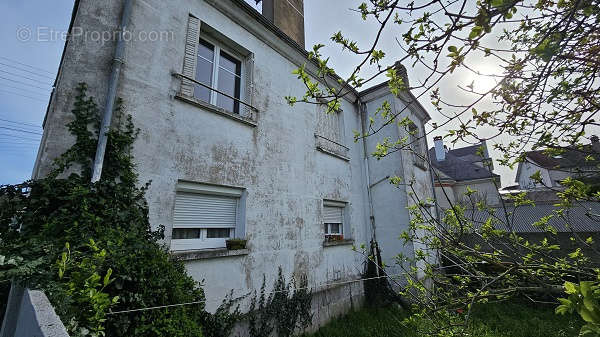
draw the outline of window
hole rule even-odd
[[[315,136],[317,140],[317,148],[323,151],[340,156],[345,157],[347,156],[348,148],[342,144],[344,144],[343,120],[341,111],[327,112],[327,108],[323,106],[319,106],[317,110],[317,129],[315,133]]]
[[[340,202],[328,201],[323,201],[323,224],[325,239],[326,242],[335,241],[339,241],[344,239],[345,227],[344,215],[345,211],[345,203]]]
[[[414,164],[422,168],[426,168],[426,159],[425,161],[426,156],[424,144],[424,138],[421,134],[419,128],[414,123],[410,123],[408,127],[408,140],[410,148],[412,151],[412,153]]]
[[[225,241],[230,238],[243,237],[243,209],[245,202],[243,190],[233,188],[184,182],[180,182],[177,187],[173,219],[173,225],[171,245],[171,250],[186,250],[216,248],[225,247]]]
[[[200,37],[198,48],[196,72],[196,80],[227,95],[222,94],[203,86],[196,84],[194,88],[194,97],[220,107],[228,111],[240,114],[240,103],[232,98],[241,99],[242,61],[226,51],[216,43],[212,43]]]
[[[255,120],[256,109],[251,107],[253,103],[253,81],[254,59],[253,53],[246,49],[208,25],[196,17],[190,14],[188,18],[188,25],[183,64],[181,87],[177,96],[186,100],[207,102],[213,106],[221,108],[217,112],[221,113],[221,110]],[[198,84],[190,79],[194,79],[204,85]]]

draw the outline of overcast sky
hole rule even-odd
[[[0,1],[0,42],[3,47],[0,52],[0,184],[14,184],[30,178],[42,131],[41,127],[51,88],[59,63],[64,43],[62,36],[68,27],[74,0],[57,0],[53,1],[31,0],[12,1]],[[370,22],[364,23],[358,14],[349,9],[357,7],[361,1],[349,0],[305,0],[306,49],[317,43],[330,44],[329,37],[338,30],[365,46],[371,41],[378,26]],[[349,75],[358,60],[336,47],[328,46],[322,51],[331,58],[331,64],[341,76]],[[403,27],[394,27],[384,32],[381,43],[391,62],[404,56],[394,39],[401,34]],[[469,84],[474,78],[464,75],[451,78],[441,87],[442,93],[449,94],[460,98],[462,94],[455,90],[455,84]],[[503,185],[510,184],[515,174],[506,169],[499,169]],[[434,120],[441,118],[434,113],[427,94],[419,100],[430,112]],[[417,81],[424,72],[420,69],[408,68],[410,82]],[[33,41],[30,34],[42,36],[43,41]],[[429,135],[428,143],[431,147],[433,135]],[[246,0],[253,5],[255,0]],[[486,64],[480,64],[485,70]],[[491,72],[496,70],[488,66]]]

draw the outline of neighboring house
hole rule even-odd
[[[419,133],[424,136],[424,124],[431,118],[409,91],[393,96],[385,83],[361,92],[349,89],[336,113],[325,114],[324,108],[309,104],[287,105],[284,96],[304,94],[305,86],[291,71],[304,64],[314,80],[318,71],[304,48],[303,0],[263,1],[265,17],[241,0],[134,0],[129,22],[134,37],[140,32],[172,32],[172,38],[161,41],[128,40],[117,90],[140,133],[132,151],[141,183],[152,181],[146,195],[152,227],[165,226],[165,240],[175,256],[183,260],[190,275],[204,284],[208,309],[214,309],[233,288],[235,297],[260,288],[264,274],[271,285],[279,265],[287,276],[307,275],[314,292],[313,303],[316,325],[348,309],[363,297],[362,282],[352,282],[362,277],[364,257],[352,251],[352,246],[378,239],[384,261],[393,275],[399,271],[394,258],[399,252],[411,257],[416,247],[403,245],[397,237],[409,227],[410,218],[407,207],[413,203],[405,186],[396,187],[388,182],[390,175],[416,181],[415,188],[421,198],[433,198],[432,176],[427,167],[406,152],[395,152],[379,161],[370,156],[378,142],[387,136],[401,138],[408,134],[394,123],[379,134],[354,143],[353,130],[364,131],[368,119],[384,100],[389,100],[393,113],[403,111],[399,118],[409,117]],[[86,81],[101,110],[106,104],[106,94],[116,42],[88,39],[85,34],[73,34],[66,45],[44,124],[44,132],[33,174],[34,179],[48,174],[54,159],[70,147],[74,139],[67,129],[78,83]],[[71,27],[78,27],[84,32],[116,31],[122,12],[123,0],[100,1],[80,0],[75,2]],[[233,237],[248,239],[247,250],[226,250],[224,241]],[[426,139],[420,136],[418,149],[426,155]],[[328,83],[337,83],[337,78],[329,78]]]
[[[488,205],[495,205],[499,203],[499,196],[498,189],[500,185],[500,176],[493,172],[493,163],[488,153],[487,146],[485,142],[475,145],[457,149],[449,150],[444,146],[442,136],[434,137],[434,147],[429,150],[429,156],[435,171],[434,176],[436,200],[442,209],[449,208],[455,203],[462,203],[467,202],[465,195],[468,187],[476,192],[472,197],[473,200],[478,201],[485,200]]]
[[[600,158],[594,158],[600,155],[600,139],[596,136],[592,136],[590,144],[582,146],[581,148],[569,147],[564,148],[564,152],[554,156],[550,156],[542,150],[525,152],[524,161],[519,163],[517,173],[515,180],[521,190],[534,191],[547,189],[560,190],[564,187],[559,183],[567,177],[588,178],[592,178],[598,174],[598,165]],[[539,171],[540,172],[542,183],[535,181],[530,177]]]

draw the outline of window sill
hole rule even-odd
[[[324,153],[348,162],[350,161],[350,158],[341,154],[335,153],[337,152],[332,151],[320,146],[316,146],[317,150]]]
[[[249,254],[249,249],[229,250],[225,248],[217,248],[215,249],[189,250],[185,251],[172,251],[171,255],[178,260],[183,261],[187,261],[218,258],[224,257],[243,256]]]
[[[339,246],[352,245],[354,244],[354,240],[352,239],[344,239],[346,240],[334,241],[324,241],[323,244],[324,247]]]
[[[175,98],[177,99],[195,106],[215,113],[253,127],[256,127],[257,125],[256,121],[248,117],[244,117],[214,105],[195,98],[184,95],[180,93],[176,93]]]

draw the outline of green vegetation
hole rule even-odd
[[[163,230],[153,231],[148,220],[148,208],[144,195],[148,186],[139,187],[130,150],[137,134],[132,122],[117,109],[115,127],[109,132],[107,150],[102,178],[98,183],[90,183],[91,167],[98,135],[99,115],[95,102],[86,95],[86,85],[80,84],[73,112],[75,118],[67,126],[76,138],[75,144],[57,160],[55,171],[45,178],[16,185],[0,186],[0,301],[4,303],[11,280],[45,292],[72,336],[213,336],[226,335],[237,312],[230,314],[231,303],[224,303],[225,310],[218,311],[219,316],[211,315],[204,310],[204,294],[199,284],[187,275],[181,262],[172,260],[167,248],[162,244]],[[120,311],[196,301],[196,305],[110,315],[109,311]]]
[[[527,303],[504,302],[499,303],[480,305],[474,308],[472,320],[470,324],[470,336],[485,337],[558,337],[578,336],[579,330],[583,323],[577,315],[560,316],[554,315],[554,306],[539,305]],[[366,308],[349,314],[328,324],[312,335],[308,335],[304,337],[395,337],[419,337],[428,335],[418,333],[418,325],[424,321],[416,322],[417,326],[404,324],[403,319],[407,316],[401,309],[392,307],[384,308]]]

